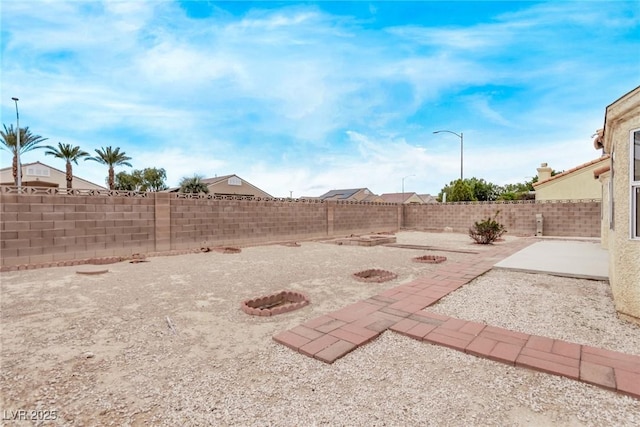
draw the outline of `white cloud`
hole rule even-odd
[[[441,127],[465,132],[465,176],[478,176],[499,184],[533,175],[538,163],[546,161],[556,169],[567,169],[599,155],[590,151],[589,135],[602,124],[605,106],[637,84],[637,66],[631,45],[619,36],[638,28],[638,12],[629,11],[629,5],[570,3],[520,4],[518,12],[502,15],[473,26],[441,26],[413,24],[384,29],[384,16],[373,8],[360,17],[325,13],[321,5],[255,3],[246,14],[217,13],[207,18],[190,19],[176,3],[127,1],[109,2],[50,2],[3,2],[2,92],[20,97],[21,123],[54,142],[74,143],[89,151],[102,146],[119,146],[133,157],[134,168],[165,167],[173,185],[183,176],[199,173],[208,176],[236,173],[274,195],[318,195],[333,188],[368,187],[376,193],[400,191],[402,176],[407,190],[434,193],[459,175],[459,148],[455,141],[440,141],[430,133]],[[79,175],[102,183],[105,173],[95,165],[79,166]],[[0,99],[3,115],[10,124],[15,111],[9,98]]]

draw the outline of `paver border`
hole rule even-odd
[[[475,356],[490,359],[498,362],[570,378],[640,399],[640,356],[632,355],[515,331],[429,312],[424,309],[491,269],[496,262],[536,242],[533,238],[502,244],[480,254],[471,261],[446,263],[435,270],[406,284],[390,288],[376,295],[333,312],[309,320],[301,325],[272,336],[275,341],[301,353],[327,363],[332,363],[359,347],[377,338],[382,332],[389,330],[423,342],[443,346]]]

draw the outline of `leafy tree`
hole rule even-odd
[[[498,200],[527,200],[535,197],[529,192],[534,191],[530,181],[523,183],[511,184],[507,184],[501,188],[501,191]]]
[[[209,193],[209,190],[207,186],[202,180],[203,176],[195,175],[192,177],[183,177],[180,182],[180,193]]]
[[[165,169],[161,168],[145,168],[142,172],[142,184],[139,191],[151,191],[155,192],[159,191],[166,190],[168,187],[165,182],[167,178]]]
[[[110,145],[109,147],[94,150],[98,154],[93,157],[88,157],[84,160],[91,160],[108,166],[109,169],[108,174],[108,185],[110,190],[115,189],[115,181],[114,166],[122,166],[122,165],[131,167],[131,164],[127,161],[132,159],[126,155],[125,152],[120,152],[120,147],[113,149]]]
[[[500,188],[499,186],[489,182],[487,182],[483,179],[478,179],[474,177],[465,181],[467,181],[472,189],[475,200],[482,201],[495,201],[499,196],[500,192]]]
[[[136,191],[141,191],[143,192],[150,191],[154,192],[164,190],[168,188],[165,182],[166,178],[166,171],[162,168],[146,168],[143,170],[135,170],[131,173],[123,172],[118,173],[115,177],[115,189],[119,190]]]
[[[139,174],[135,173],[140,171],[134,171],[130,174],[124,171],[123,171],[116,174],[115,177],[114,190],[133,191],[138,191],[141,184]]]
[[[13,156],[13,162],[12,166],[13,172],[14,182],[17,187],[18,180],[18,163],[17,140],[17,133],[15,128],[11,124],[8,129],[7,126],[3,124],[4,130],[0,130],[0,135],[3,146],[0,148],[10,152]],[[19,129],[20,135],[20,155],[32,150],[42,148],[44,148],[38,145],[48,139],[40,136],[32,134],[28,127],[24,127]]]
[[[73,173],[71,162],[75,162],[76,166],[79,159],[88,157],[90,154],[82,150],[77,146],[72,147],[71,144],[63,144],[59,142],[57,147],[49,146],[43,147],[46,148],[45,155],[51,155],[66,161],[66,175],[67,189],[72,189]]]
[[[475,177],[468,179],[452,181],[441,190],[437,198],[438,201],[442,202],[444,194],[447,195],[446,200],[451,202],[460,201],[484,201],[507,200],[527,200],[535,197],[530,193],[534,190],[533,186],[538,180],[537,176],[529,180],[522,183],[508,184],[504,186],[500,186]],[[554,170],[553,169],[552,176],[562,173]]]
[[[442,201],[444,197],[444,194],[446,194],[446,201],[450,202],[465,201],[476,201],[477,199],[473,192],[473,187],[471,183],[468,179],[462,180],[458,179],[445,186],[441,191],[438,196],[437,200]]]
[[[452,202],[463,201],[476,201],[477,199],[474,194],[472,185],[464,180],[457,180],[453,186],[450,194],[448,194],[448,200]]]
[[[472,179],[456,180],[451,182],[442,189],[438,196],[438,200],[442,202],[445,192],[447,195],[446,200],[450,202],[463,201],[489,201],[494,200],[498,197],[499,191],[499,187],[494,184],[486,182],[484,179],[470,178]]]

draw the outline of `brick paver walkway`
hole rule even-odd
[[[409,283],[392,288],[372,297],[310,320],[303,324],[275,335],[274,340],[301,353],[327,363],[332,363],[339,358],[374,339],[386,330],[391,330],[421,341],[444,346],[480,357],[578,380],[640,398],[640,356],[629,355],[622,353],[509,330],[480,323],[468,321],[423,311],[427,307],[492,268],[495,263],[533,243],[533,239],[522,239],[515,242],[503,243],[475,257],[467,262],[450,262],[442,265],[434,271]]]

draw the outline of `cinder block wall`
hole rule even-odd
[[[154,251],[154,199],[149,197],[124,198],[120,197],[13,194],[0,194],[1,212],[0,246],[2,265],[36,264],[58,261],[120,255],[129,255],[136,252]]]
[[[536,214],[542,214],[544,223],[543,235],[548,236],[583,237],[600,237],[601,203],[594,201],[583,201],[581,202],[556,202],[534,203],[529,202],[505,203],[457,203],[414,205],[405,206],[404,227],[411,228],[442,231],[446,227],[451,227],[453,231],[466,233],[471,225],[476,221],[492,216],[499,211],[497,219],[500,223],[504,224],[509,234],[521,236],[534,236],[536,231]]]
[[[171,249],[184,249],[198,247],[205,242],[209,246],[291,240],[309,238],[324,237],[328,235],[327,226],[327,204],[312,202],[237,200],[193,199],[171,198]]]
[[[559,203],[451,204],[408,205],[344,202],[326,202],[290,200],[248,200],[232,198],[185,198],[176,194],[162,193],[135,194],[110,192],[75,193],[71,195],[57,194],[55,189],[29,189],[27,194],[17,194],[3,186],[0,190],[0,258],[2,267],[53,262],[174,250],[198,249],[204,244],[208,246],[244,244],[340,236],[397,230],[401,227],[442,231],[446,226],[465,234],[471,224],[500,210],[499,219],[511,235],[535,235],[535,215],[540,212],[544,218],[544,235],[598,237],[600,233],[600,202]]]
[[[0,258],[2,267],[114,256],[128,256],[132,254],[174,250],[197,249],[205,245],[209,246],[243,244],[317,238],[372,232],[398,230],[400,223],[398,206],[389,204],[345,203],[292,200],[253,200],[238,198],[185,198],[176,194],[162,193],[135,194],[123,192],[92,192],[100,195],[88,195],[81,191],[72,195],[56,194],[56,189],[28,189],[26,194],[17,194],[3,187],[0,192]]]
[[[353,234],[390,231],[398,230],[398,205],[390,203],[348,202],[337,202],[335,205],[335,215],[333,220],[334,234]]]

